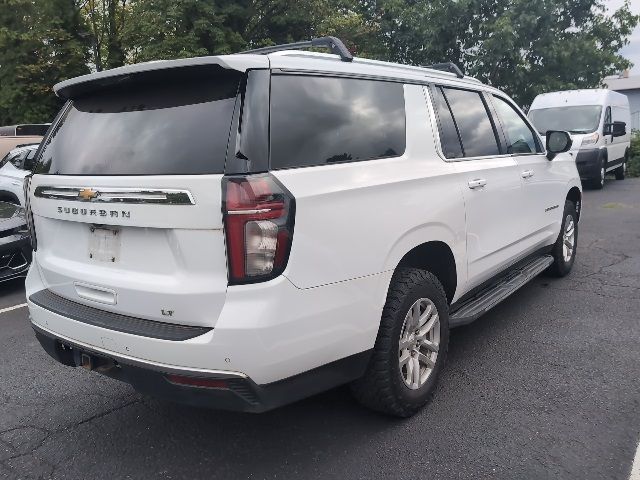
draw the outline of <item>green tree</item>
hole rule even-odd
[[[604,2],[600,0],[547,0],[536,2],[528,0],[476,0],[471,3],[473,12],[483,11],[482,20],[470,22],[470,32],[463,41],[464,51],[464,65],[471,74],[486,82],[506,90],[522,105],[528,106],[537,94],[555,90],[598,87],[604,77],[628,67],[630,63],[617,53],[627,40],[640,17],[631,14],[628,1],[611,16],[606,16]]]
[[[128,61],[135,61],[231,53],[244,49],[291,42],[329,34],[338,34],[353,45],[357,42],[367,44],[375,27],[366,23],[364,17],[352,6],[353,2],[332,0],[219,0],[215,2],[210,0],[130,0],[128,19],[124,31],[124,42],[128,47]]]
[[[123,34],[128,17],[127,0],[80,0],[79,7],[85,19],[86,32],[85,36],[89,41],[93,67],[98,71],[123,66],[126,62],[126,47],[123,43]]]
[[[0,0],[0,124],[9,124],[25,122],[42,122],[51,121],[61,103],[53,94],[52,85],[68,78],[88,73],[86,49],[82,36],[80,12],[72,0],[50,0],[46,2],[33,2],[25,0]]]
[[[238,2],[223,0],[217,2],[202,0],[137,0],[130,3],[129,19],[123,31],[123,37],[128,49],[128,61],[135,62],[161,59],[190,57],[214,54],[231,53],[242,49],[245,44],[242,34],[247,22],[247,6],[242,1]]]
[[[381,0],[359,2],[369,19],[379,24],[379,33],[390,60],[420,65],[445,61],[454,61],[470,74],[509,93],[522,105],[528,105],[538,93],[561,89],[598,87],[603,77],[629,66],[629,62],[617,53],[625,43],[640,18],[630,13],[629,0],[611,16],[606,15],[604,0],[445,0],[437,2],[432,0]]]

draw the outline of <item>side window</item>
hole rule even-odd
[[[502,98],[493,96],[495,108],[504,128],[507,142],[507,153],[513,154],[534,153],[541,151],[538,147],[533,131],[514,108]]]
[[[612,123],[612,117],[611,108],[609,105],[606,109],[605,114],[604,124],[610,123]]]
[[[32,171],[35,166],[35,155],[37,151],[37,149],[31,149],[33,150],[29,150],[24,160],[23,166],[24,170]]]
[[[629,122],[629,111],[624,108],[617,106],[613,106],[611,109],[611,122],[620,121],[627,123]],[[627,129],[628,131],[630,127],[628,124]]]
[[[437,86],[431,90],[434,97],[434,103],[438,118],[438,128],[442,150],[446,158],[458,158],[464,156],[460,140],[454,120],[441,88]]]
[[[23,164],[24,166],[24,161],[27,155],[28,151],[23,151],[18,155],[9,160],[16,168],[20,169],[24,169]]]
[[[298,75],[273,75],[271,86],[271,115],[270,119],[271,145],[271,167],[275,169],[319,165],[342,162],[350,162],[399,156],[404,153],[406,140],[406,123],[403,85],[399,83],[331,77],[318,77]]]
[[[17,154],[10,152],[9,151],[0,162],[0,168],[4,166],[6,163],[11,161],[11,163],[16,155],[17,157]]]
[[[501,153],[498,144],[493,126],[483,99],[479,92],[449,88],[442,88],[449,106],[459,133],[463,151],[465,157],[486,156],[497,155]]]

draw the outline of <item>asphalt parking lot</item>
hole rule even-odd
[[[3,312],[4,308],[25,303],[21,279],[0,287],[0,477],[17,478],[207,478],[212,479],[259,478],[423,478],[628,479],[640,431],[640,179],[619,182],[609,179],[603,191],[585,191],[577,261],[571,276],[561,280],[539,277],[474,324],[452,331],[448,366],[431,404],[412,419],[396,420],[365,411],[353,401],[346,388],[340,388],[284,408],[260,415],[208,411],[165,403],[136,394],[129,386],[84,370],[67,368],[55,363],[40,348],[29,325],[25,307]]]

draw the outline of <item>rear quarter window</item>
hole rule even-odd
[[[406,123],[403,85],[399,83],[357,79],[295,75],[273,75],[271,89],[271,168],[276,169],[368,160],[399,156],[404,153],[406,141]]]

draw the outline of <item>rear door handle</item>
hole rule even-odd
[[[487,183],[486,179],[473,179],[475,180],[471,180],[467,183],[470,189],[474,189],[484,187]]]
[[[534,174],[535,173],[531,170],[526,170],[521,173],[522,178],[529,178],[533,176]]]

